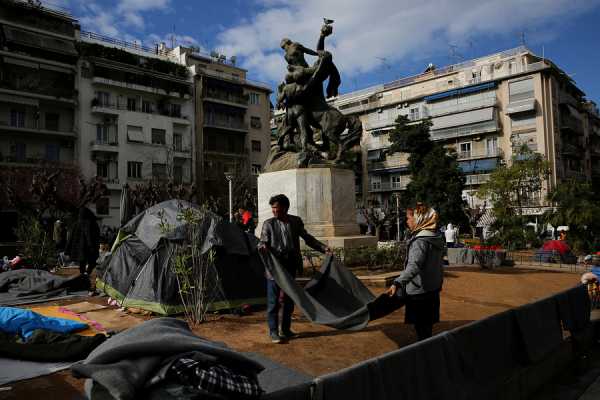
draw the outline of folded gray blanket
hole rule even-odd
[[[184,321],[173,318],[160,318],[147,321],[133,328],[127,330],[111,338],[97,348],[82,362],[76,364],[71,367],[74,376],[92,379],[93,385],[86,384],[89,398],[126,400],[137,399],[151,386],[161,382],[167,365],[179,355],[194,352],[197,359],[201,358],[208,363],[216,363],[230,367],[239,371],[244,371],[250,375],[255,375],[263,370],[263,366],[238,352],[227,348],[224,344],[214,342],[194,335]]]

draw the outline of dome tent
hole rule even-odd
[[[164,315],[169,315],[183,312],[176,276],[170,264],[177,243],[181,243],[185,236],[187,222],[178,217],[182,208],[199,208],[195,205],[184,200],[169,200],[158,204],[144,211],[133,218],[120,230],[109,257],[98,267],[96,288],[118,301],[121,306],[138,308]],[[204,240],[200,247],[203,254],[212,248],[216,251],[216,266],[208,277],[215,289],[215,297],[209,307],[210,311],[235,308],[245,304],[264,304],[266,291],[265,287],[264,268],[256,251],[257,238],[248,235],[235,225],[225,221],[214,213],[206,212],[199,224]],[[161,228],[161,223],[169,226],[168,232]]]

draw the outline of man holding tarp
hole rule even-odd
[[[274,217],[267,220],[263,224],[259,247],[260,251],[264,253],[270,251],[289,275],[294,278],[298,272],[302,270],[303,266],[299,237],[302,237],[308,246],[318,251],[330,253],[331,251],[326,245],[315,238],[306,231],[301,218],[288,214],[290,203],[289,199],[283,194],[278,194],[269,200]],[[294,307],[294,302],[287,294],[283,293],[283,305],[281,327],[281,331],[278,330],[279,321],[278,314],[280,306],[279,301],[280,288],[267,269],[267,310],[269,330],[269,335],[273,343],[279,343],[284,339],[288,339],[296,336],[291,330],[291,318]]]

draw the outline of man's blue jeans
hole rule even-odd
[[[267,279],[267,310],[268,324],[270,333],[278,333],[279,323],[279,311],[281,306],[279,301],[280,295],[280,288],[273,279]],[[285,293],[283,296],[283,305],[281,327],[281,332],[289,332],[291,328],[291,319],[294,308],[294,303],[290,297]]]

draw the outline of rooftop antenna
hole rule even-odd
[[[521,46],[526,46],[526,33],[523,29],[523,31],[521,31],[519,36],[520,38],[520,42]]]
[[[171,48],[174,49],[175,47],[175,26],[174,23],[172,27],[171,42]]]

